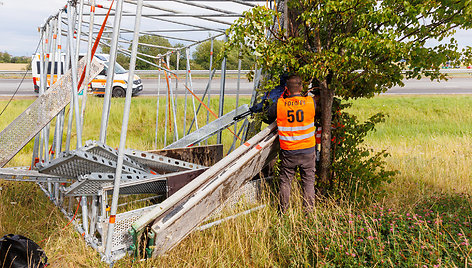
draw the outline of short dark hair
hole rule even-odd
[[[293,93],[300,91],[301,91],[302,81],[301,77],[298,75],[292,74],[294,75],[290,75],[287,79],[287,87],[290,92]]]

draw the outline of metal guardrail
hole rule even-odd
[[[24,69],[23,71],[14,71],[0,70],[0,75],[24,75],[25,73]],[[27,71],[27,75],[31,75],[32,74],[31,71]]]
[[[18,71],[0,70],[0,75],[24,75],[26,71]],[[135,74],[140,75],[149,75],[158,74],[158,70],[135,70]],[[210,72],[207,70],[192,70],[191,73],[195,75],[206,75]],[[226,74],[237,74],[239,70],[226,70]],[[178,71],[173,71],[176,73],[180,75],[185,75],[186,71],[187,70],[180,70]],[[241,74],[243,75],[247,74],[251,70],[241,70]],[[221,70],[216,70],[215,73],[217,75],[221,73]],[[32,75],[32,71],[27,71],[27,75]]]
[[[156,74],[159,72],[156,70],[136,70],[135,73],[139,75],[145,75]],[[191,70],[191,73],[194,75],[208,75],[210,71],[206,70]],[[226,74],[238,74],[238,70],[226,70]],[[180,75],[185,75],[186,71],[187,70],[179,70],[174,72]],[[250,70],[241,70],[241,74],[244,75],[250,72]],[[217,75],[221,74],[221,70],[216,70],[215,73],[215,75]]]
[[[467,73],[472,74],[472,69],[440,69],[440,73],[456,74],[459,73]],[[135,70],[135,74],[140,75],[149,75],[158,74],[158,70]],[[24,75],[25,71],[14,71],[0,70],[0,75]],[[206,75],[210,72],[207,70],[192,70],[191,73],[195,75]],[[226,70],[226,74],[237,74],[239,70]],[[180,75],[184,75],[186,71],[187,70],[180,70],[178,71],[173,71],[176,73]],[[241,74],[244,75],[250,72],[250,70],[241,70]],[[221,74],[221,70],[216,70],[215,75]],[[31,71],[27,71],[27,75],[31,75]]]

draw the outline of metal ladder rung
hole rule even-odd
[[[236,109],[216,119],[208,124],[185,136],[181,139],[165,147],[164,149],[177,148],[181,148],[191,146],[205,140],[219,131],[224,129],[230,126],[236,122],[232,119],[238,115],[249,111],[249,105],[242,105]]]

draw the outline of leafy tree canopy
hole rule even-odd
[[[445,78],[439,72],[440,65],[448,61],[459,61],[462,56],[467,56],[467,50],[459,51],[457,41],[453,38],[445,41],[455,33],[454,28],[461,27],[466,29],[471,27],[472,1],[449,0],[439,1],[354,0],[332,1],[328,0],[318,1],[306,0],[289,2],[289,18],[292,18],[288,26],[282,29],[282,14],[264,7],[257,7],[247,12],[229,31],[229,43],[233,48],[245,43],[244,49],[258,56],[258,62],[269,74],[276,74],[286,71],[295,71],[303,75],[306,81],[318,83],[329,79],[330,88],[338,95],[351,98],[372,96],[376,93],[382,92],[395,85],[402,85],[402,78],[419,78],[425,75],[434,79]],[[429,47],[425,45],[427,40],[435,40],[444,42]],[[402,76],[402,72],[408,65],[414,68]]]
[[[227,69],[234,70],[238,70],[238,61],[241,57],[241,69],[247,70],[251,68],[254,63],[254,58],[252,53],[250,54],[245,53],[239,56],[239,48],[235,47],[226,53],[227,61]],[[209,40],[198,45],[192,55],[194,61],[196,65],[195,67],[199,69],[209,69],[210,59],[211,45],[211,41]],[[221,63],[223,57],[223,53],[224,41],[214,39],[213,42],[213,67],[218,69]]]
[[[138,55],[142,58],[147,59],[146,60],[157,64],[157,59],[141,55],[139,53],[142,53],[148,55],[156,56],[160,55],[164,55],[169,50],[166,48],[171,48],[172,46],[166,38],[157,36],[145,35],[139,36],[139,42],[149,44],[154,46],[146,46],[140,45],[138,48]],[[137,60],[136,65],[136,69],[144,69],[148,70],[153,69],[157,69],[157,68],[148,63],[144,62],[140,60]]]
[[[257,56],[257,63],[269,77],[275,77],[284,72],[297,72],[306,82],[305,87],[319,88],[321,100],[322,151],[320,176],[323,182],[329,179],[331,164],[330,154],[331,142],[332,108],[334,96],[345,98],[371,97],[396,85],[402,85],[403,78],[420,78],[424,76],[434,79],[442,79],[446,77],[439,72],[440,65],[450,61],[456,63],[462,58],[470,59],[471,48],[460,50],[456,40],[452,38],[456,28],[470,29],[472,25],[472,0],[433,0],[429,1],[415,0],[409,1],[385,0],[287,0],[287,6],[275,8],[279,10],[286,10],[284,17],[280,12],[261,6],[246,12],[228,31],[229,38],[228,49],[237,48],[242,45],[246,53],[252,53]],[[427,46],[426,41],[436,40],[436,45]],[[273,83],[268,83],[267,88],[272,88],[278,79],[274,79]],[[402,73],[410,65],[412,69]]]

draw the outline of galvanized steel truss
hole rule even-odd
[[[19,181],[35,181],[68,218],[72,219],[72,205],[80,201],[82,214],[72,222],[89,244],[101,253],[104,261],[111,262],[123,256],[132,241],[128,233],[131,224],[156,206],[151,206],[118,214],[120,194],[144,194],[153,193],[164,197],[167,193],[166,183],[171,179],[188,180],[200,175],[207,167],[200,165],[136,150],[125,149],[127,130],[130,114],[132,83],[128,83],[119,147],[115,150],[106,144],[110,110],[110,104],[115,64],[109,64],[104,97],[99,140],[82,143],[88,84],[97,74],[97,64],[85,64],[92,62],[92,48],[107,11],[111,12],[99,44],[110,47],[110,62],[115,62],[118,52],[130,56],[129,81],[133,81],[136,60],[143,60],[158,68],[156,72],[158,77],[156,105],[156,113],[154,149],[160,144],[159,125],[164,122],[163,148],[187,147],[202,142],[213,134],[217,135],[216,143],[221,143],[223,130],[234,124],[232,132],[236,134],[228,153],[237,147],[237,136],[244,132],[249,123],[235,124],[231,118],[248,110],[248,105],[239,107],[240,87],[237,82],[235,110],[224,116],[224,104],[226,69],[226,58],[219,67],[214,65],[213,43],[216,38],[225,39],[225,31],[242,12],[258,5],[262,1],[242,0],[227,0],[223,1],[207,0],[116,0],[110,9],[111,1],[85,0],[71,0],[55,14],[49,17],[39,29],[41,40],[40,65],[40,99],[47,103],[57,103],[62,96],[52,93],[56,87],[67,97],[50,111],[38,104],[34,111],[38,117],[34,122],[35,128],[28,128],[27,123],[20,126],[28,134],[21,140],[17,141],[22,147],[34,136],[34,148],[31,165],[40,171],[10,170],[0,170],[0,178]],[[203,95],[190,94],[193,89],[189,52],[204,41],[210,41],[211,47],[207,84]],[[140,43],[138,37],[143,35],[159,36],[184,44],[179,48]],[[211,111],[206,111],[206,122],[198,122],[198,115],[205,112],[200,109],[203,104],[210,106],[210,99],[216,97],[219,101],[217,114],[220,119],[211,120]],[[221,69],[219,92],[215,97],[210,94],[215,69]],[[167,52],[157,55],[149,55],[137,52],[139,46],[163,48]],[[54,62],[51,73],[57,73],[57,80],[61,81],[62,72],[66,70],[67,85],[55,83],[53,74],[48,78],[46,70],[49,62]],[[176,53],[178,63],[182,54],[186,64],[186,70],[179,70],[179,64],[172,68],[169,58]],[[177,99],[184,99],[184,118],[177,117]],[[178,96],[177,91],[179,82],[187,87],[184,96]],[[10,152],[6,158],[2,153],[2,167],[19,150]],[[165,117],[160,116],[160,107],[163,96],[165,100]],[[261,74],[257,71],[253,89],[258,86]],[[84,59],[78,64],[80,50],[86,50]],[[76,138],[75,150],[71,149],[71,141],[74,134]],[[5,147],[1,139],[6,136],[0,133],[0,150]],[[238,68],[238,81],[241,73],[241,59]],[[86,81],[79,86],[82,75]],[[146,197],[141,200],[149,200],[156,197]],[[166,174],[156,174],[157,169]],[[111,203],[107,198],[113,193]],[[69,111],[65,108],[70,100]],[[75,133],[72,131],[75,118]],[[51,132],[51,121],[55,126]],[[253,93],[251,103],[256,99]],[[19,128],[11,128],[17,133]],[[81,90],[86,92],[79,96]],[[143,57],[154,59],[149,61]]]

